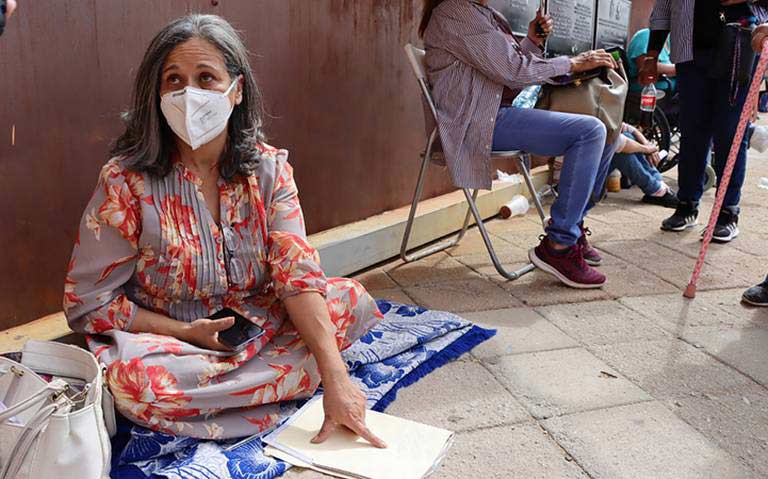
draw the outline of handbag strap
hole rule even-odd
[[[59,395],[69,386],[62,380],[54,380],[47,384],[47,385],[30,396],[8,408],[0,413],[0,423],[4,422],[10,418],[24,411],[53,396]]]
[[[66,410],[69,403],[68,399],[62,395],[56,399],[54,403],[48,405],[40,409],[25,427],[12,448],[7,462],[0,473],[0,479],[14,479],[17,475],[31,449],[34,442],[49,423],[51,416],[61,410]]]

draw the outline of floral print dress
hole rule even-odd
[[[84,212],[65,283],[64,309],[72,330],[87,334],[88,346],[107,368],[106,377],[119,411],[134,422],[167,433],[214,439],[251,435],[271,427],[278,417],[280,401],[311,396],[321,382],[316,362],[288,317],[282,299],[304,292],[316,292],[324,295],[340,351],[362,336],[382,317],[375,303],[358,282],[349,279],[325,277],[319,265],[319,256],[306,239],[303,217],[286,151],[264,145],[258,169],[249,177],[218,184],[221,221],[218,225],[208,210],[200,187],[203,182],[176,159],[169,174],[161,178],[128,170],[120,159],[112,159],[103,167],[96,190]],[[171,337],[129,331],[138,306],[188,323],[228,307],[247,317],[264,329],[266,334],[237,354],[210,351]]]

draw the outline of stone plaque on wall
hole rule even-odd
[[[509,22],[513,32],[517,35],[523,36],[527,35],[529,22],[535,18],[537,8],[539,7],[539,0],[490,0],[489,5],[500,12]]]
[[[547,48],[550,54],[559,54],[572,55],[592,48],[593,41],[595,8],[596,0],[548,0],[548,12],[554,22],[554,29],[548,40]]]
[[[596,48],[607,48],[615,46],[626,47],[631,9],[631,0],[600,0],[598,6],[596,32]]]

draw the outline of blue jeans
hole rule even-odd
[[[552,206],[550,213],[552,221],[546,230],[549,238],[559,244],[573,246],[581,235],[580,225],[587,212],[602,193],[616,145],[606,145],[606,130],[604,124],[594,117],[532,109],[502,107],[498,113],[495,126],[492,150],[521,150],[543,156],[565,156],[559,182],[559,196]]]
[[[678,167],[679,199],[686,202],[698,203],[702,195],[705,178],[705,172],[710,144],[713,140],[716,153],[713,166],[720,181],[742,109],[745,103],[748,86],[740,86],[733,105],[728,101],[731,95],[730,79],[713,79],[709,77],[714,53],[710,50],[697,50],[694,54],[694,60],[677,65],[677,75],[680,99],[680,124],[681,134],[680,159]],[[746,134],[741,143],[732,175],[725,195],[724,206],[737,213],[741,190],[745,178],[748,142]]]
[[[633,185],[637,185],[645,194],[651,195],[660,189],[663,181],[660,173],[649,163],[644,155],[635,153],[629,154],[618,153],[613,156],[611,169],[616,168],[621,172],[622,176],[628,179]],[[633,135],[625,133],[628,138],[634,139]]]

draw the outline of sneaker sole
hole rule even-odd
[[[743,296],[742,295],[741,302],[742,302],[748,305],[756,307],[768,307],[768,303],[758,303],[750,300]]]
[[[539,258],[535,253],[535,248],[530,250],[528,255],[531,262],[539,269],[555,277],[565,285],[577,289],[595,289],[600,288],[606,283],[596,284],[587,284],[577,283],[569,279],[547,263]]]
[[[711,240],[717,243],[727,243],[738,237],[739,233],[738,229],[726,237],[719,237],[713,236]]]
[[[688,223],[682,226],[678,227],[669,227],[662,224],[660,228],[663,231],[677,232],[681,232],[695,227],[699,223],[696,222],[692,223]]]

